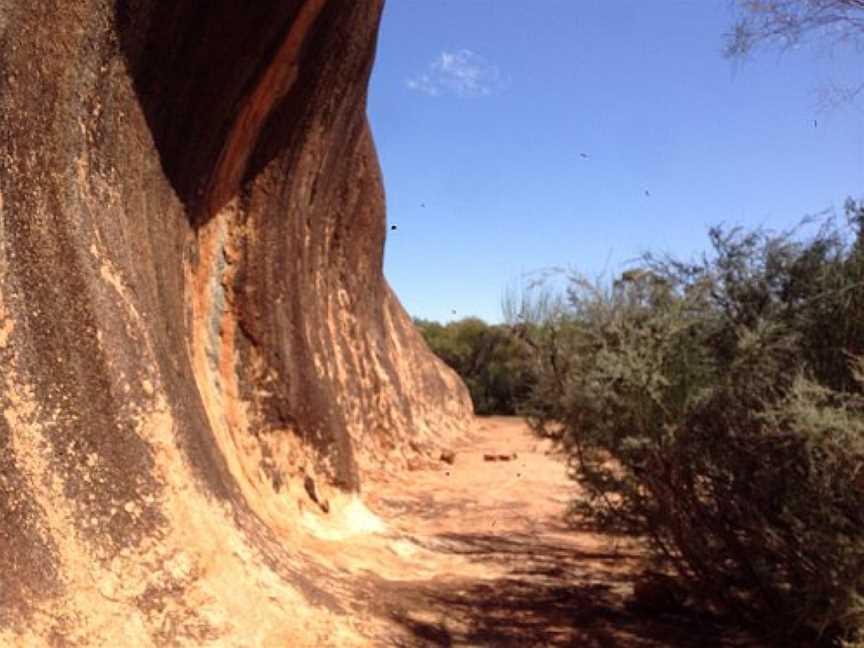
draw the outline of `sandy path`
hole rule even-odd
[[[575,492],[560,457],[551,452],[547,442],[537,440],[520,419],[498,417],[479,420],[471,436],[453,447],[456,463],[433,462],[398,477],[369,482],[364,499],[395,531],[394,552],[406,561],[401,575],[368,576],[368,595],[372,613],[393,629],[391,637],[374,639],[390,646],[718,646],[743,645],[726,637],[709,619],[678,615],[654,616],[634,613],[626,606],[634,574],[639,572],[640,547],[623,539],[569,528],[563,522],[566,505]],[[514,455],[509,461],[485,461],[484,454]],[[412,562],[423,567],[422,572],[411,567]]]

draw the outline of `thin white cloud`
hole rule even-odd
[[[431,96],[450,94],[462,97],[479,97],[491,95],[504,87],[504,79],[499,69],[469,49],[462,49],[455,51],[444,51],[429,65],[426,71],[408,80],[407,88]]]

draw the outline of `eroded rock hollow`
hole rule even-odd
[[[334,526],[364,517],[360,497],[364,471],[400,466],[460,429],[470,415],[469,397],[459,380],[428,352],[382,275],[385,222],[382,181],[364,109],[382,0],[312,0],[184,2],[77,0],[73,2],[0,0],[0,643],[141,645],[228,637],[238,645],[279,645],[300,635],[316,645],[314,606],[329,595],[301,559],[302,521],[312,515]],[[291,624],[278,612],[293,607]]]

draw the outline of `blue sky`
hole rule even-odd
[[[536,0],[387,0],[369,98],[369,113],[384,173],[389,221],[399,229],[388,232],[384,272],[411,315],[445,321],[470,315],[500,322],[502,294],[524,274],[552,266],[574,267],[590,276],[620,272],[626,262],[649,248],[688,257],[705,249],[707,227],[718,224],[787,228],[805,216],[833,206],[839,210],[847,196],[864,197],[864,102],[826,108],[819,92],[831,86],[864,82],[864,52],[810,43],[784,53],[764,50],[737,64],[722,57],[723,35],[735,19],[731,0]]]

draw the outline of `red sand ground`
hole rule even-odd
[[[368,481],[364,501],[391,528],[391,551],[405,562],[395,573],[369,576],[369,596],[373,611],[393,632],[369,639],[386,646],[666,646],[687,647],[752,645],[720,627],[708,617],[682,613],[655,615],[635,612],[627,605],[635,575],[641,571],[642,549],[633,541],[569,527],[563,522],[567,503],[577,493],[574,483],[567,479],[564,462],[547,441],[537,439],[521,419],[497,417],[479,419],[471,435],[454,446],[455,464],[436,461],[400,476]],[[484,461],[484,454],[516,454],[510,461]]]

